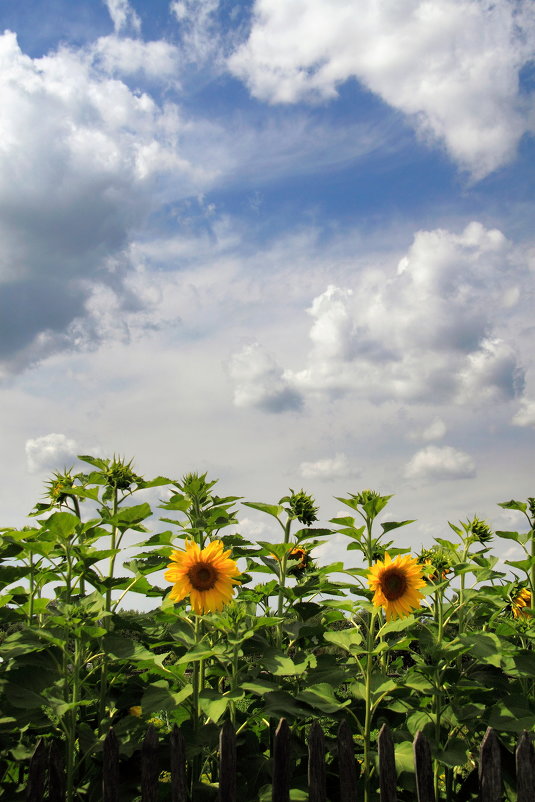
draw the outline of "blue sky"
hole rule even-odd
[[[0,360],[3,462],[0,489],[4,525],[20,525],[52,470],[75,464],[76,453],[134,456],[139,472],[175,476],[198,469],[220,478],[222,492],[270,502],[303,485],[318,497],[325,521],[339,510],[333,497],[368,487],[396,495],[388,515],[419,519],[399,536],[414,547],[447,533],[447,521],[476,514],[505,529],[515,522],[496,502],[533,495],[533,454],[535,421],[534,304],[535,6],[526,0],[395,0],[260,0],[242,4],[213,0],[77,0],[2,0],[0,15]],[[242,531],[269,538],[267,525],[244,509]],[[334,540],[328,554],[343,554],[343,543]]]

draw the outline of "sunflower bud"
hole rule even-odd
[[[529,510],[532,520],[535,520],[535,498],[533,497],[528,497],[527,501],[529,509]]]
[[[132,460],[127,463],[123,460],[114,458],[104,473],[108,487],[115,488],[119,490],[128,490],[134,484],[138,484],[144,480],[132,470]]]
[[[488,524],[484,521],[480,520],[476,517],[470,522],[470,528],[473,540],[478,542],[484,545],[492,540],[493,533]]]
[[[47,490],[46,495],[50,500],[53,505],[62,506],[73,494],[68,491],[74,486],[74,478],[68,470],[64,472],[55,472],[52,478],[47,484]]]
[[[446,579],[452,568],[451,563],[446,553],[437,545],[427,549],[423,548],[417,558],[418,563],[425,566],[429,566],[432,572],[427,577],[429,581],[436,582],[441,581]]]
[[[318,520],[317,515],[318,508],[314,504],[314,499],[311,495],[307,494],[302,490],[296,493],[291,489],[291,495],[289,499],[289,504],[292,515],[300,522],[309,527],[314,521]]]

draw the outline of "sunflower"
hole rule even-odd
[[[167,581],[174,583],[169,599],[179,602],[189,595],[194,612],[198,614],[219,610],[231,601],[233,593],[233,584],[240,584],[234,577],[240,574],[236,562],[229,558],[230,550],[224,551],[223,543],[217,539],[201,550],[197,544],[191,541],[186,541],[186,551],[174,551],[171,555],[171,562],[164,576]]]
[[[526,588],[522,588],[512,601],[511,608],[514,618],[529,617],[530,613],[525,608],[531,608],[531,592]]]
[[[384,561],[379,561],[371,567],[367,577],[370,587],[374,592],[373,602],[376,607],[381,607],[385,609],[387,621],[408,616],[412,610],[420,607],[423,596],[418,590],[427,584],[422,578],[423,566],[418,564],[416,559],[408,555],[396,557],[393,562],[388,553],[385,553]]]

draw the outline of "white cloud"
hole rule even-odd
[[[43,436],[27,440],[25,446],[28,471],[32,473],[47,470],[61,470],[65,468],[69,468],[76,459],[78,448],[76,441],[60,433],[51,433]]]
[[[435,440],[442,439],[445,435],[447,430],[446,426],[444,422],[441,418],[435,418],[420,434],[421,438],[425,440]]]
[[[140,19],[127,0],[104,0],[113,23],[116,32],[129,28],[139,32],[141,27]]]
[[[110,35],[96,40],[89,50],[95,64],[107,74],[117,73],[127,75],[142,72],[148,77],[161,80],[172,77],[176,79],[179,68],[179,61],[180,51],[176,46],[163,40],[145,42],[139,39]]]
[[[313,461],[307,461],[301,462],[299,469],[300,475],[306,479],[317,479],[327,481],[332,481],[347,478],[356,474],[355,470],[352,466],[346,454],[341,452],[330,458],[326,458]]]
[[[515,425],[525,427],[535,427],[535,401],[531,399],[525,398],[521,400],[521,404],[520,408],[513,417],[512,422]]]
[[[94,284],[113,284],[117,293],[127,265],[125,246],[168,182],[172,186],[174,196],[198,191],[209,180],[204,168],[197,169],[179,154],[176,141],[184,127],[173,105],[159,106],[148,94],[133,91],[122,81],[108,77],[94,62],[94,52],[63,49],[36,60],[22,54],[14,34],[6,31],[0,38],[0,75],[2,147],[0,156],[0,358],[6,370],[16,370],[69,343],[68,330],[73,321],[86,314],[85,305]],[[110,272],[111,258],[121,267]]]
[[[299,409],[303,403],[299,394],[288,385],[282,370],[271,355],[265,351],[259,343],[253,343],[232,356],[229,362],[229,374],[234,384],[234,404],[238,407],[257,407],[266,411],[275,413]]]
[[[407,114],[423,137],[442,140],[453,159],[479,179],[511,159],[522,135],[533,128],[533,103],[519,94],[519,72],[532,58],[532,44],[535,31],[535,10],[530,0],[483,2],[472,0],[402,0],[380,3],[368,0],[256,0],[250,38],[229,57],[229,69],[246,83],[255,97],[275,103],[292,103],[305,99],[329,99],[336,95],[338,85],[354,77],[387,103]]]
[[[471,478],[476,475],[474,460],[466,453],[448,446],[439,447],[431,445],[417,452],[406,465],[405,474],[407,478],[427,481]]]
[[[438,404],[456,399],[460,404],[513,399],[523,388],[523,372],[513,347],[495,334],[508,318],[503,305],[503,294],[510,281],[509,267],[517,257],[511,244],[500,231],[472,222],[459,234],[443,229],[417,232],[408,253],[399,261],[397,273],[378,268],[362,271],[353,287],[345,289],[331,285],[313,301],[309,311],[314,320],[310,333],[312,344],[307,365],[299,370],[287,372],[288,381],[304,392],[327,393],[333,396],[356,391],[378,401],[392,398],[409,402],[423,400]],[[526,272],[526,267],[515,264],[519,276]]]

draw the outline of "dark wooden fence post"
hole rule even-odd
[[[535,750],[528,732],[525,730],[519,739],[516,751],[516,771],[517,793],[517,802],[535,802]]]
[[[237,770],[236,749],[236,738],[234,728],[231,722],[227,720],[220,731],[219,748],[220,748],[219,769],[219,802],[236,802],[236,774]]]
[[[393,740],[389,729],[384,723],[379,733],[378,740],[379,768],[380,798],[381,802],[397,802],[397,795],[396,790],[397,778],[395,762],[395,753]]]
[[[431,754],[429,743],[426,737],[420,732],[418,732],[413,743],[417,792],[418,802],[435,802],[434,781]]]
[[[480,747],[479,776],[479,780],[480,802],[501,802],[502,797],[501,780],[501,768],[499,744],[495,732],[489,727],[486,732]]]
[[[103,744],[103,767],[102,782],[103,802],[119,802],[119,744],[113,728],[110,728]]]
[[[273,748],[273,769],[272,792],[272,802],[289,802],[290,766],[290,747],[289,728],[286,719],[282,718],[279,722],[275,734]]]
[[[59,743],[55,740],[51,743],[49,755],[49,802],[65,802],[66,790],[66,784],[65,765],[63,757],[63,751]]]
[[[46,777],[47,757],[47,748],[43,739],[40,739],[30,761],[26,795],[26,802],[42,802],[44,799]]]
[[[356,802],[357,797],[358,765],[356,760],[353,739],[350,727],[346,719],[343,719],[339,726],[337,735],[338,757],[338,768],[340,788],[340,802]]]
[[[326,802],[326,781],[325,758],[325,745],[323,732],[318,722],[314,722],[309,733],[308,746],[308,772],[309,802]]]
[[[185,745],[183,735],[175,723],[170,736],[170,757],[171,779],[171,798],[172,802],[187,802],[186,779]]]
[[[157,802],[158,796],[158,779],[159,775],[158,752],[158,735],[156,730],[153,725],[150,725],[144,739],[141,750],[141,802]]]

